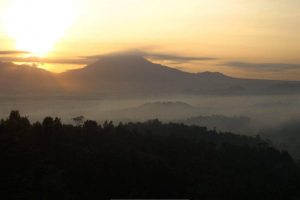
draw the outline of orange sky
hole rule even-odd
[[[81,56],[97,55],[117,51],[132,49],[138,49],[146,52],[187,56],[212,57],[217,59],[180,62],[175,63],[171,60],[154,60],[158,62],[165,63],[183,70],[195,72],[202,71],[219,71],[232,76],[300,80],[300,1],[296,0],[191,0],[86,0],[0,0],[0,51],[8,51],[17,50],[33,52],[33,56],[56,59],[60,58],[71,59]],[[75,67],[74,63],[63,64],[42,65],[49,70],[59,72]],[[250,63],[254,65],[228,65],[232,62]],[[11,60],[16,56],[23,56],[25,55],[9,55]],[[261,67],[257,66],[262,63],[269,63]],[[1,55],[7,59],[8,55]]]

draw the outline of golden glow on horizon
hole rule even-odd
[[[59,39],[63,36],[66,29],[70,26],[74,19],[74,8],[71,0],[13,0],[9,3],[7,11],[4,17],[5,28],[7,33],[14,40],[17,51],[18,50],[31,52],[34,56],[42,57],[46,55],[49,51],[53,50],[54,46]]]
[[[218,60],[175,64],[170,66],[193,72],[204,71],[220,71],[229,75],[241,74],[252,77],[268,76],[261,72],[254,74],[243,68],[238,69],[227,66],[221,67],[222,62],[229,61],[242,61],[258,63],[300,63],[300,11],[300,1],[294,0],[255,0],[249,1],[241,0],[111,0],[0,0],[0,50],[20,50],[33,52],[33,56],[45,57],[54,59],[61,58],[72,58],[110,53],[110,52],[136,49],[158,53],[168,53],[187,56],[214,57]],[[41,67],[51,71],[60,72],[72,68],[74,64],[57,63],[53,64],[47,63]],[[275,72],[270,72],[270,77],[279,75]],[[294,76],[295,72],[290,72],[290,77]],[[12,57],[21,55],[9,55]]]

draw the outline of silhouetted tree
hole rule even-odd
[[[21,117],[19,111],[11,111],[11,112],[8,119],[7,118],[6,122],[4,121],[1,123],[7,123],[7,126],[10,130],[15,131],[24,130],[29,128],[30,127],[30,123],[27,117]]]
[[[11,111],[11,112],[8,119],[10,121],[20,121],[21,117],[19,111]]]
[[[74,118],[73,119],[74,123],[75,121],[76,126],[81,126],[83,124],[84,120],[84,116],[79,116]]]
[[[85,130],[90,133],[95,132],[97,131],[98,127],[98,125],[96,121],[88,120],[84,123],[83,127],[84,129]]]
[[[52,130],[54,127],[54,121],[52,117],[46,117],[43,121],[43,127],[47,130]]]
[[[56,117],[53,122],[54,126],[55,129],[59,129],[63,127],[62,126],[61,119],[60,119]]]

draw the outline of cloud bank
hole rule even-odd
[[[0,58],[2,62],[35,62],[39,63],[60,64],[74,64],[83,65],[91,63],[96,61],[101,58],[105,56],[112,55],[130,55],[141,56],[146,58],[158,60],[163,61],[168,61],[176,63],[183,63],[195,61],[203,61],[214,60],[217,58],[209,57],[201,57],[183,56],[175,54],[159,53],[152,53],[144,51],[136,50],[130,50],[128,51],[118,52],[107,54],[96,55],[90,56],[77,56],[69,58],[50,58],[28,57],[22,57],[12,56],[10,55],[25,54],[29,52],[17,51],[0,51],[0,55],[5,55]]]
[[[281,63],[254,63],[244,62],[235,61],[231,62],[223,63],[222,65],[231,67],[238,68],[245,70],[252,71],[267,71],[278,72],[290,70],[299,70],[300,68],[300,64]]]
[[[7,50],[9,51],[0,51],[0,56],[3,55],[17,55],[24,54],[28,54],[28,52],[24,51],[11,51]]]

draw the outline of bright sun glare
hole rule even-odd
[[[44,56],[53,49],[56,42],[61,38],[68,27],[70,26],[74,19],[74,9],[72,0],[10,0],[5,19],[6,30],[9,35],[15,41],[16,49],[31,52],[35,56]]]

